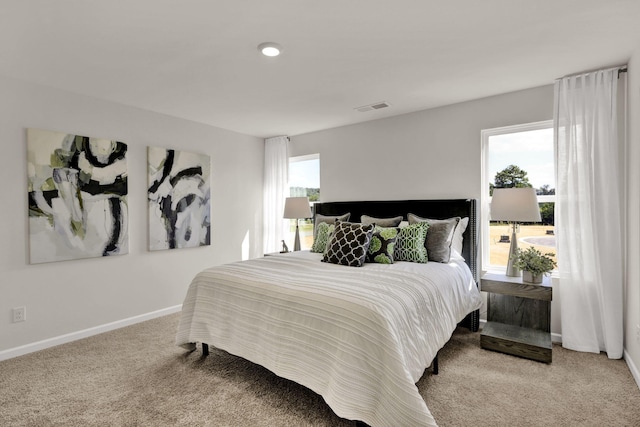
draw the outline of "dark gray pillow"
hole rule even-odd
[[[425,243],[426,248],[429,261],[433,261],[447,263],[450,261],[451,253],[451,248],[456,227],[461,218],[455,217],[440,220],[434,219],[422,218],[409,212],[408,217],[409,224],[413,224],[421,222],[427,222],[429,226]]]
[[[320,223],[334,224],[336,220],[345,221],[349,221],[350,216],[350,212],[337,216],[327,216],[320,214],[315,214],[314,225],[314,233],[313,235],[315,240],[317,234],[317,228]]]
[[[334,232],[321,261],[348,266],[360,267],[364,264],[375,225],[365,225],[358,223],[353,223],[336,221]]]
[[[396,227],[399,225],[403,218],[402,216],[399,216],[391,218],[377,218],[365,215],[361,215],[361,224],[374,224],[380,227]]]

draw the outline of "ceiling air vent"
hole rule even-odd
[[[391,105],[387,102],[383,101],[379,102],[359,107],[358,107],[354,109],[360,112],[365,112],[373,110],[376,110],[389,107]]]

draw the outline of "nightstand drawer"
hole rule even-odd
[[[539,330],[545,332],[550,332],[550,321],[551,307],[549,301],[517,297],[495,293],[489,293],[487,296],[487,321],[501,323]]]

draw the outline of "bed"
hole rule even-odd
[[[458,324],[463,323],[473,331],[477,331],[481,298],[477,286],[476,255],[476,215],[475,200],[438,200],[317,203],[314,209],[315,218],[338,216],[348,212],[352,223],[364,215],[375,218],[408,217],[409,213],[434,220],[454,217],[469,218],[462,237],[462,251],[447,262],[415,262],[397,261],[389,265],[371,262],[356,268],[321,261],[326,254],[303,251],[270,256],[213,267],[200,272],[192,281],[185,298],[175,343],[192,350],[198,342],[203,344],[203,353],[211,345],[263,366],[278,375],[303,385],[320,394],[337,415],[374,426],[437,426],[415,384],[437,357],[437,351],[446,344]]]

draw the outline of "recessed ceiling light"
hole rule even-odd
[[[273,57],[277,56],[281,53],[282,49],[281,46],[276,43],[270,42],[266,42],[259,45],[258,49],[262,54],[266,56]]]

